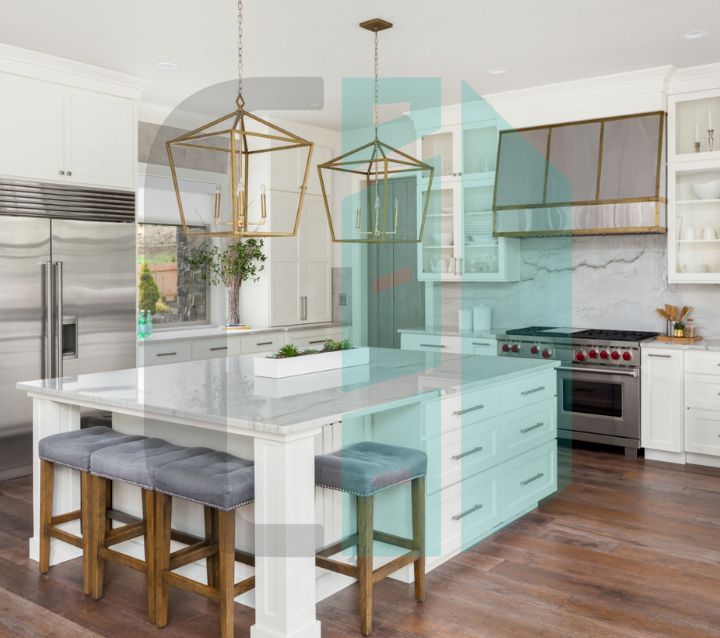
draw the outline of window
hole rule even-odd
[[[185,259],[194,249],[205,246],[207,238],[199,237],[186,238],[180,225],[138,224],[138,270],[139,284],[138,289],[140,310],[152,310],[154,326],[204,324],[208,323],[208,284],[201,278],[205,271],[194,272]],[[189,230],[196,231],[204,230],[203,226],[191,226]]]

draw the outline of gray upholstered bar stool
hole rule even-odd
[[[201,456],[197,456],[166,465],[158,470],[155,478],[156,502],[156,538],[157,582],[155,623],[159,628],[167,625],[169,584],[220,602],[221,638],[232,638],[234,629],[234,597],[255,588],[255,576],[235,583],[235,561],[254,566],[254,556],[235,549],[235,533],[236,509],[254,502],[254,462],[222,452],[214,452]],[[204,505],[206,518],[212,521],[210,538],[170,554],[172,505],[172,496]],[[207,558],[208,586],[172,572],[177,568]]]
[[[317,486],[346,492],[357,496],[357,534],[351,536],[317,551],[316,566],[356,578],[360,586],[361,633],[366,636],[372,633],[372,594],[373,584],[409,564],[414,564],[415,596],[419,602],[425,601],[425,477],[427,470],[427,455],[420,450],[371,442],[361,442],[339,451],[315,457],[315,480]],[[413,539],[408,539],[373,530],[373,497],[380,491],[411,481]],[[373,540],[401,547],[409,551],[379,568],[373,570]],[[330,558],[334,555],[354,545],[358,546],[357,567]]]
[[[114,562],[146,574],[148,585],[148,618],[154,623],[155,562],[154,551],[155,478],[157,470],[166,464],[211,452],[209,448],[189,448],[171,444],[159,438],[146,438],[98,451],[91,455],[91,487],[95,525],[91,539],[91,555],[96,558],[92,575],[92,597],[97,600],[104,596],[104,577],[105,561]],[[104,524],[108,507],[106,499],[107,486],[110,481],[120,481],[141,487],[143,520],[108,531]],[[141,560],[114,550],[109,547],[144,535],[145,559]]]
[[[107,427],[100,426],[51,435],[40,440],[38,444],[38,453],[40,461],[40,573],[47,573],[49,569],[51,539],[54,538],[79,548],[83,549],[83,572],[84,590],[86,594],[91,594],[91,581],[90,577],[93,561],[89,553],[92,526],[91,521],[89,474],[92,453],[101,449],[141,439],[145,437],[123,435]],[[81,509],[75,511],[53,516],[52,510],[55,465],[62,465],[80,472],[81,482]],[[80,519],[81,523],[82,536],[78,536],[67,531],[59,529],[58,525]],[[103,522],[108,527],[109,520]]]

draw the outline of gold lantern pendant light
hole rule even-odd
[[[170,167],[184,233],[188,236],[237,238],[297,236],[310,167],[314,144],[246,111],[243,96],[242,0],[238,4],[238,92],[235,111],[166,143]],[[251,158],[257,154],[283,151],[308,147],[308,153],[294,226],[284,230],[270,229],[268,222],[265,183],[259,186],[259,206],[256,199],[249,196],[251,183],[249,179]],[[176,157],[183,158],[186,147],[227,154],[227,159],[230,189],[227,197],[223,198],[221,183],[216,186],[213,224],[217,230],[207,231],[189,231],[183,207],[183,201],[176,168]],[[228,221],[221,221],[223,209],[223,199],[229,200],[230,206],[226,204]],[[252,124],[252,128],[264,131],[248,130],[246,124]]]
[[[340,243],[420,243],[422,239],[431,191],[434,168],[427,164],[386,144],[379,139],[378,94],[378,31],[392,28],[393,24],[379,18],[360,23],[361,28],[374,32],[374,77],[375,75],[373,120],[374,126],[374,140],[366,144],[317,166],[329,225],[333,242]],[[348,238],[340,238],[336,236],[323,178],[323,170],[331,170],[364,176],[367,205],[367,226],[364,231],[361,223],[362,211],[361,206],[356,206],[355,235]],[[429,171],[429,177],[426,193],[422,208],[422,217],[419,231],[411,238],[398,238],[398,223],[401,205],[396,197],[391,203],[391,210],[388,215],[388,196],[389,176],[413,171]],[[414,215],[415,211],[405,210],[406,217]],[[375,197],[371,198],[371,185],[375,186]]]

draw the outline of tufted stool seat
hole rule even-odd
[[[148,581],[148,614],[150,621],[154,622],[155,603],[154,599],[156,574],[154,553],[155,477],[158,470],[166,464],[212,452],[208,447],[185,447],[171,444],[159,438],[143,438],[143,439],[96,451],[91,456],[90,469],[92,477],[91,486],[95,519],[94,533],[92,539],[94,546],[93,553],[97,558],[94,568],[92,582],[92,596],[96,599],[103,598],[105,561],[111,561],[145,573]],[[109,505],[106,500],[107,486],[110,481],[119,481],[141,487],[143,515],[142,520],[108,531],[102,525]],[[144,535],[145,560],[140,560],[112,549],[111,546]]]
[[[99,426],[46,436],[38,442],[38,455],[40,459],[40,573],[49,572],[51,537],[83,549],[83,577],[85,594],[91,594],[91,572],[92,560],[89,555],[91,539],[89,532],[91,523],[90,492],[90,461],[92,453],[98,450],[145,438],[140,436],[129,436],[120,434],[108,427]],[[54,465],[61,465],[81,472],[81,510],[52,517],[54,473]],[[78,519],[81,519],[82,537],[60,529],[56,526]],[[103,522],[108,527],[109,519]]]
[[[221,638],[232,638],[234,623],[234,598],[254,588],[256,579],[251,577],[235,584],[235,560],[254,566],[254,557],[235,549],[235,509],[254,502],[254,462],[222,452],[212,452],[164,465],[158,469],[155,478],[156,506],[157,588],[155,595],[155,623],[159,628],[167,625],[169,584],[220,601]],[[206,540],[170,553],[172,506],[172,497],[176,497],[205,505]],[[172,572],[177,568],[202,559],[207,559],[208,586]]]
[[[357,534],[318,550],[316,554],[316,566],[356,578],[360,585],[361,633],[368,636],[372,631],[372,584],[410,564],[414,565],[415,597],[421,603],[425,598],[425,477],[427,470],[427,455],[421,450],[366,441],[352,445],[340,451],[315,457],[315,481],[317,486],[345,492],[357,496]],[[409,539],[373,530],[373,498],[379,492],[411,481],[413,538]],[[373,571],[373,541],[395,545],[410,551]],[[332,556],[354,545],[358,546],[357,567],[333,560]]]

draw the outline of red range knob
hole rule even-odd
[[[600,356],[601,359],[606,359],[609,357],[609,353],[606,351],[601,351],[599,356]]]
[[[502,349],[503,352],[507,352],[511,349],[510,348],[508,344],[503,344],[501,349]]]
[[[576,360],[581,361],[585,360],[586,357],[586,353],[583,351],[581,351],[576,354]]]
[[[512,344],[511,350],[513,353],[517,353],[520,351],[520,347],[518,344],[514,344],[513,346]]]
[[[616,351],[613,351],[610,356],[614,360],[618,360],[620,357],[620,353]]]
[[[530,351],[532,354],[536,354],[539,352],[539,348],[535,345],[533,345],[530,350]]]
[[[597,351],[593,349],[594,350],[590,350],[588,354],[590,358],[595,358],[598,356],[598,352]]]
[[[542,353],[542,357],[547,359],[548,358],[551,356],[551,351],[547,349],[544,349]]]
[[[622,358],[626,361],[630,361],[632,358],[632,354],[629,352],[624,352],[622,356]]]

